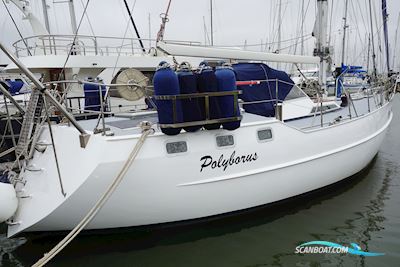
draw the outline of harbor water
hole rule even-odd
[[[137,228],[108,232],[85,232],[78,237],[47,265],[52,266],[160,266],[164,267],[193,266],[241,266],[245,267],[278,266],[400,266],[400,98],[398,94],[393,102],[394,118],[378,154],[366,169],[354,176],[336,185],[277,204],[210,220],[181,225],[171,225],[154,228]],[[30,266],[62,239],[65,233],[53,234],[23,234],[18,237],[6,239],[6,225],[0,225],[0,266]],[[352,243],[358,244],[363,251],[384,253],[384,255],[372,257],[353,255],[349,253],[333,254],[324,253],[304,254],[295,253],[298,245],[310,241],[326,241],[348,246]]]

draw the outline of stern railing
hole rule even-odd
[[[139,39],[137,38],[126,38],[106,36],[74,35],[37,35],[24,38],[17,41],[13,44],[17,57],[21,57],[33,55],[66,55],[103,56],[130,55],[143,54],[142,48],[138,45]],[[153,39],[141,38],[142,41],[148,44],[146,51],[150,51],[151,46],[157,42]],[[190,45],[199,44],[198,42],[184,41],[170,41]]]

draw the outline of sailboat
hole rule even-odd
[[[87,99],[97,94],[96,89],[92,92],[85,90],[84,81],[91,77],[93,82],[95,77],[101,78],[102,82],[109,87],[108,93],[112,97],[107,97],[108,103],[105,108],[107,112],[129,112],[132,110],[153,108],[140,96],[152,94],[152,90],[145,90],[141,95],[123,93],[127,91],[132,91],[135,84],[150,85],[158,63],[164,61],[172,64],[185,61],[189,62],[194,66],[205,60],[215,63],[222,60],[229,60],[229,58],[216,58],[205,56],[182,56],[166,53],[158,47],[136,47],[137,43],[143,44],[142,39],[137,32],[137,38],[122,38],[99,36],[57,34],[51,33],[48,20],[47,8],[44,3],[43,10],[45,22],[44,26],[38,17],[31,10],[28,1],[13,0],[9,2],[14,4],[24,15],[31,25],[33,36],[29,36],[17,41],[13,45],[17,57],[28,69],[42,77],[43,81],[49,84],[53,81],[62,80],[70,80],[75,82],[67,83],[52,83],[57,90],[62,92],[64,98],[63,103],[74,115],[82,118],[97,117],[96,111],[100,110],[99,100],[94,102]],[[302,91],[298,90],[297,94],[304,97],[297,97],[282,103],[284,107],[282,116],[284,120],[291,119],[301,116],[313,116],[319,108],[319,103],[310,100]],[[26,94],[20,94],[16,100],[21,107],[8,100],[9,108],[23,114],[23,110],[30,95],[30,90],[26,90]],[[74,5],[74,1],[68,1],[72,32],[77,33],[77,26]],[[170,0],[166,12],[162,18],[162,23],[157,37],[158,41],[162,41],[167,20]],[[19,76],[20,69],[12,62],[6,67],[7,75]],[[13,133],[2,131],[3,135],[12,136],[18,142],[20,128],[15,126]],[[324,111],[338,108],[337,104],[333,101],[322,103]],[[10,151],[13,145],[9,139],[0,153]],[[10,160],[10,154],[0,157],[0,162]],[[308,64],[315,65],[319,61],[314,59],[304,61]],[[131,88],[127,90],[117,84],[129,84]],[[264,59],[280,62],[273,55]],[[2,129],[8,129],[5,124],[10,124],[5,117]],[[179,43],[194,45],[198,43],[180,41]],[[299,58],[291,57],[290,62],[297,62]],[[25,84],[30,84],[30,80],[25,78]],[[135,23],[130,13],[131,20],[135,28]],[[253,60],[261,59],[257,55]],[[20,125],[21,118],[17,118]],[[0,81],[5,80],[0,77]],[[19,100],[24,100],[20,104]],[[298,107],[303,107],[299,111]]]
[[[78,224],[85,229],[106,229],[148,225],[197,219],[238,211],[276,202],[324,187],[342,180],[362,170],[377,154],[393,115],[391,107],[396,88],[389,80],[378,84],[370,90],[366,98],[354,101],[348,95],[342,106],[327,112],[321,101],[319,109],[315,109],[312,116],[301,116],[304,112],[302,105],[292,105],[290,112],[295,116],[285,120],[282,116],[282,110],[289,109],[282,104],[309,98],[300,91],[286,73],[271,68],[262,62],[269,61],[311,63],[319,63],[319,88],[321,99],[326,86],[326,76],[329,54],[327,43],[327,1],[317,0],[318,16],[317,46],[315,56],[297,56],[178,44],[159,41],[156,48],[171,56],[223,59],[230,60],[214,68],[203,62],[195,74],[183,63],[177,75],[167,62],[159,63],[154,78],[154,98],[158,112],[137,112],[120,117],[105,115],[103,105],[98,113],[100,119],[77,120],[35,76],[9,51],[1,44],[0,47],[36,85],[27,109],[16,150],[19,156],[15,164],[17,171],[11,170],[1,176],[0,191],[0,219],[7,222],[9,238],[23,232],[71,230]],[[54,123],[50,121],[51,114],[61,118]],[[204,90],[196,91],[205,84]]]

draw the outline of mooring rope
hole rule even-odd
[[[40,260],[35,263],[32,267],[40,267],[45,265],[68,245],[84,228],[88,223],[90,223],[114,192],[122,180],[135,159],[143,145],[145,140],[152,131],[151,125],[148,123],[143,123],[141,126],[143,130],[142,134],[140,138],[131,152],[129,156],[118,175],[109,186],[105,192],[92,208],[87,214],[72,231],[51,250],[43,256]]]

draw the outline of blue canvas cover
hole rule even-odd
[[[261,63],[240,63],[232,65],[236,73],[236,77],[237,81],[241,81],[272,80],[267,82],[261,82],[260,84],[250,85],[242,85],[238,86],[238,90],[242,90],[240,97],[244,102],[251,102],[265,100],[275,100],[276,96],[276,80],[278,80],[278,100],[283,101],[294,86],[294,82],[290,78],[284,71],[281,71],[271,68],[265,64]],[[246,112],[268,117],[275,116],[275,101],[245,105],[243,106]]]

